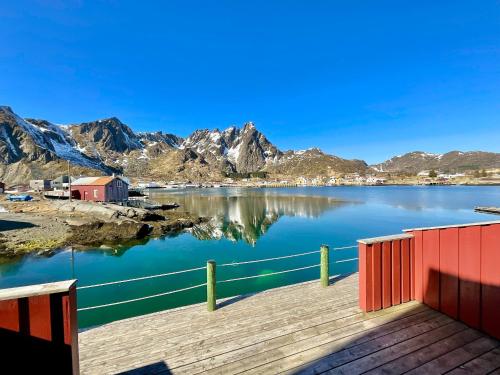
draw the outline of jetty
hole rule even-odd
[[[475,207],[474,211],[484,213],[495,214],[500,215],[500,207],[485,207],[477,206],[479,207]]]

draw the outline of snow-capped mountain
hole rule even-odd
[[[252,122],[248,122],[240,129],[234,126],[230,127],[224,131],[214,130],[197,130],[186,139],[180,147],[193,149],[195,151],[206,159],[216,161],[222,165],[224,170],[228,171],[245,173],[259,171],[264,167],[277,161],[282,154],[274,145],[270,143],[264,135],[257,130]]]
[[[400,172],[417,173],[424,170],[435,170],[453,172],[458,172],[466,170],[474,170],[486,168],[500,168],[500,154],[496,153],[479,151],[470,151],[468,152],[454,151],[442,154],[429,153],[420,151],[415,151],[402,155],[396,156],[382,163],[370,166],[375,170],[381,172]]]
[[[157,132],[136,133],[116,117],[78,124],[56,125],[46,120],[32,119],[23,119],[6,106],[0,106],[0,179],[9,183],[23,183],[32,178],[53,178],[66,172],[69,160],[74,174],[96,174],[123,173],[132,177],[149,177],[158,179],[192,181],[219,180],[227,173],[244,173],[264,171],[275,177],[329,177],[340,173],[365,172],[369,168],[363,160],[348,160],[328,154],[316,148],[298,151],[280,151],[250,121],[240,128],[233,126],[223,130],[197,130],[185,139],[172,134]],[[393,158],[372,168],[379,171],[419,171],[425,169],[449,170],[500,167],[500,154],[481,152],[463,152],[454,151],[443,155],[415,152]]]
[[[201,181],[208,179],[220,179],[226,173],[246,173],[260,171],[285,175],[300,173],[307,175],[313,173],[330,175],[336,171],[348,171],[365,170],[366,164],[361,161],[351,161],[325,154],[317,149],[282,152],[257,130],[252,122],[245,123],[241,128],[233,126],[223,130],[197,130],[185,139],[174,135],[160,132],[146,132],[136,133],[128,126],[115,117],[80,124],[56,125],[45,120],[24,119],[17,115],[8,107],[1,107],[0,114],[0,178],[20,182],[33,177],[51,177],[62,169],[62,164],[68,161],[74,166],[96,170],[100,173],[121,172],[130,176],[134,176]],[[59,163],[59,167],[45,166],[47,162]],[[23,167],[20,174],[17,163],[21,163]],[[315,165],[317,170],[311,169]]]
[[[113,164],[117,156],[135,150],[139,150],[144,147],[140,139],[130,128],[115,117],[79,124],[72,124],[67,127],[68,131],[76,143],[79,150],[88,156],[100,160],[106,164]]]
[[[98,160],[87,156],[79,150],[76,143],[68,131],[67,127],[58,126],[47,121],[41,120],[23,119],[14,113],[10,107],[6,106],[0,106],[0,162],[4,164],[10,164],[24,161],[31,162],[47,163],[63,159],[81,167],[101,170],[107,173],[110,169]]]
[[[137,133],[140,140],[144,145],[153,146],[159,143],[165,144],[171,147],[177,148],[181,146],[185,139],[172,134],[164,133],[161,131],[155,132],[141,132]]]

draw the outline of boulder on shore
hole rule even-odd
[[[121,218],[126,219],[126,218],[140,221],[154,221],[165,220],[165,217],[154,212],[141,208],[129,207],[111,203],[104,203],[84,201],[80,201],[55,201],[53,204],[56,209],[61,212],[73,212],[88,215],[106,220],[121,219]]]
[[[148,224],[126,220],[107,222],[101,221],[96,221],[85,223],[79,223],[80,225],[71,226],[72,228],[71,234],[68,242],[84,246],[100,245],[104,243],[117,243],[125,240],[140,239],[145,237],[151,232],[151,228]]]

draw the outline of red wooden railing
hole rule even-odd
[[[75,374],[79,372],[77,315],[76,306],[76,293],[75,280],[6,289],[0,290],[0,345],[2,352],[2,368],[12,369],[12,373],[45,373],[49,374],[62,373],[71,373]]]
[[[405,230],[405,234],[401,235],[359,240],[360,308],[365,311],[373,311],[410,300],[416,300],[500,339],[500,259],[500,221]],[[407,285],[409,277],[409,299]]]

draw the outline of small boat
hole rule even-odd
[[[28,195],[9,195],[7,198],[8,200],[13,201],[30,201],[34,198],[32,196]]]

